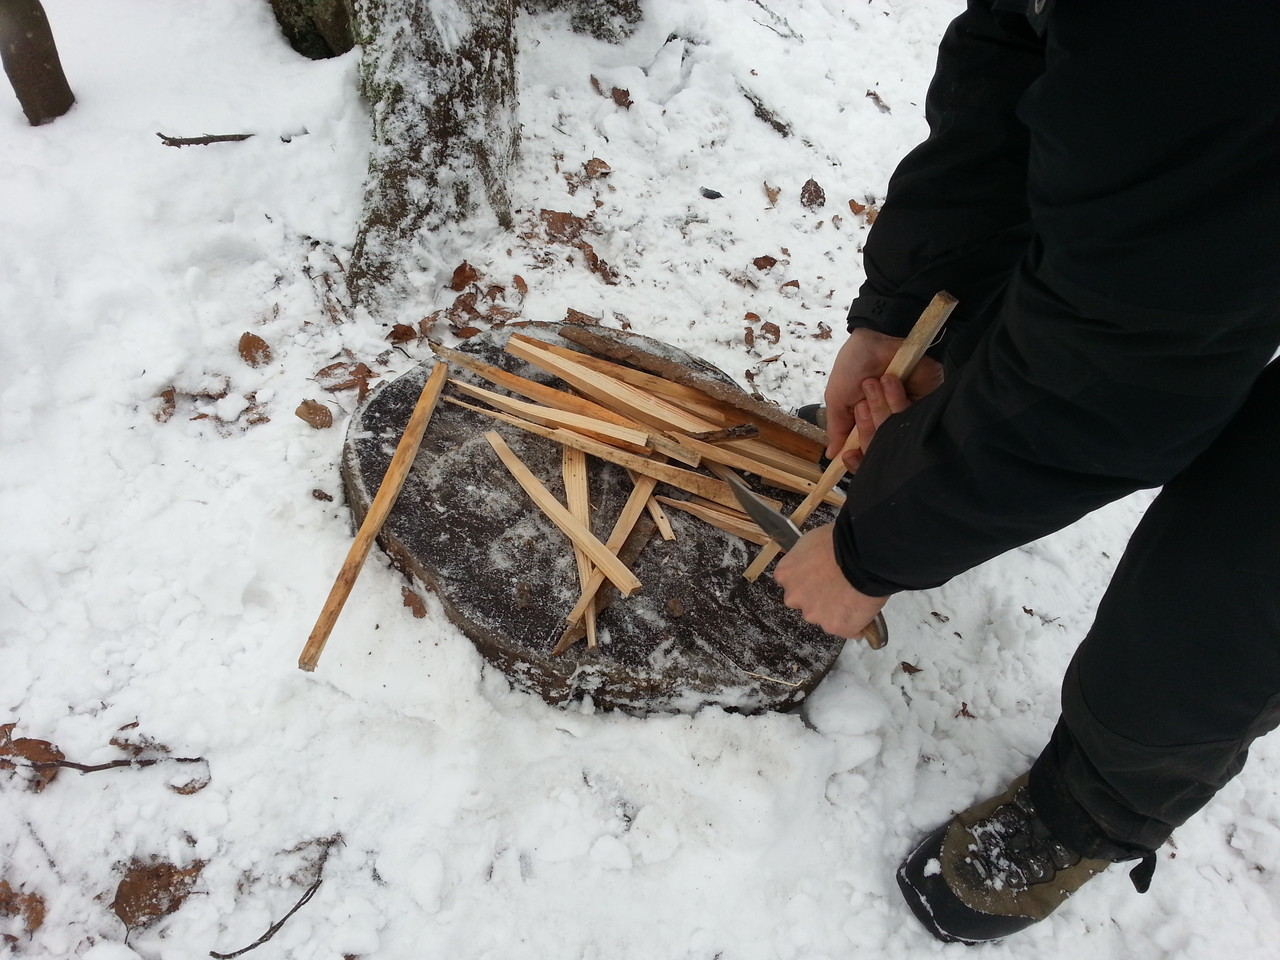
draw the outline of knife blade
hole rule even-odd
[[[715,471],[730,486],[743,509],[783,550],[789,551],[802,536],[802,532],[791,519],[772,507],[751,490],[746,484],[731,471]],[[888,636],[887,624],[880,612],[865,629],[862,635],[872,649],[879,649],[887,644]]]

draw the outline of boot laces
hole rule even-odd
[[[999,807],[988,817],[970,827],[968,831],[975,841],[969,848],[966,859],[983,881],[997,891],[1006,888],[1017,891],[1052,880],[1058,872],[1074,867],[1082,858],[1054,838],[1037,815],[1026,787],[1021,787],[1011,801]]]

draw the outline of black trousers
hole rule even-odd
[[[851,581],[873,593],[930,585],[1141,486],[1164,485],[1133,537],[1064,682],[1061,721],[1030,774],[1033,798],[1055,834],[1082,854],[1124,860],[1153,850],[1242,768],[1251,741],[1280,724],[1280,370],[1272,361],[1280,335],[1280,76],[1274,51],[1280,33],[1280,7],[1141,0],[1119,5],[1057,4],[1043,36],[992,0],[973,0],[945,36],[926,105],[932,135],[899,165],[865,250],[867,281],[850,310],[850,322],[902,337],[933,293],[948,288],[961,302],[937,354],[948,367],[948,384],[878,433],[837,529],[837,556]],[[1199,218],[1187,215],[1195,197],[1212,206]]]

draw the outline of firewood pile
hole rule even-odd
[[[672,363],[669,377],[617,361],[635,359],[615,341],[585,329],[567,328],[560,335],[594,352],[581,352],[513,332],[506,345],[506,352],[561,381],[563,389],[525,378],[456,350],[432,343],[437,357],[488,382],[490,390],[451,376],[445,401],[562,445],[563,504],[494,430],[484,436],[519,485],[573,545],[581,590],[577,603],[565,613],[568,626],[552,653],[560,656],[581,636],[594,649],[601,588],[607,581],[626,597],[642,586],[618,555],[640,516],[648,512],[665,540],[676,536],[665,510],[675,509],[751,543],[767,546],[771,538],[743,511],[724,477],[727,471],[755,476],[761,484],[839,507],[844,495],[825,483],[819,463],[823,442],[771,405],[711,381],[691,384]],[[608,537],[603,542],[591,531],[588,456],[626,468],[634,485]],[[662,359],[646,353],[645,365],[662,367]]]

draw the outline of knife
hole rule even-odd
[[[785,551],[789,551],[802,536],[802,532],[791,519],[765,502],[730,470],[717,470],[717,474],[728,483],[745,512]],[[872,649],[879,649],[885,646],[888,640],[887,625],[881,613],[877,613],[875,619],[867,626],[862,635]]]

